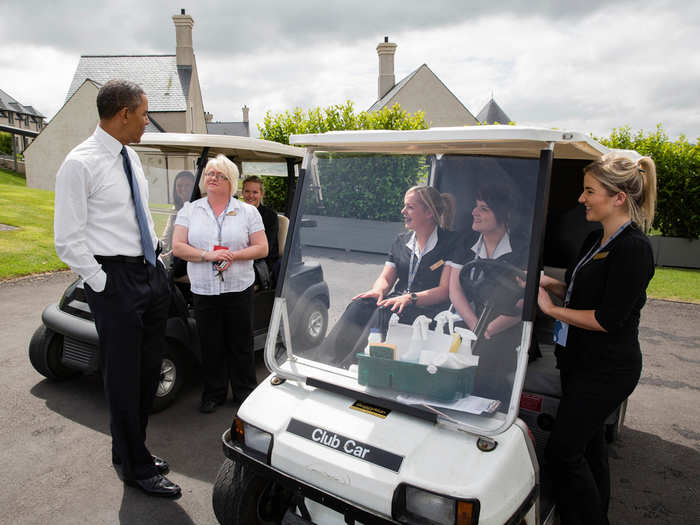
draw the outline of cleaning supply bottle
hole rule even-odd
[[[381,332],[379,328],[371,328],[368,337],[368,341],[364,351],[365,354],[369,354],[369,347],[374,343],[378,343],[382,342]]]
[[[470,366],[477,366],[479,357],[472,354],[471,345],[477,338],[473,331],[459,327],[454,327],[455,334],[459,335],[461,339],[461,343],[457,353],[468,361]]]
[[[428,317],[421,315],[414,320],[412,327],[412,335],[408,350],[402,355],[401,360],[411,362],[418,362],[422,350],[427,339],[428,328],[431,321]]]

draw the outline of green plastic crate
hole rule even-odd
[[[444,402],[451,402],[471,394],[473,387],[474,376],[477,367],[469,367],[462,369],[454,369],[438,367],[436,373],[432,374],[428,373],[426,365],[375,357],[364,354],[358,354],[358,383],[365,386],[387,389],[413,395]]]

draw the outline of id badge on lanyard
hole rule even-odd
[[[422,254],[416,256],[416,262],[414,267],[414,257],[416,250],[416,242],[415,235],[414,233],[413,246],[410,256],[409,263],[409,269],[407,277],[407,286],[406,291],[411,292],[413,288],[413,282],[416,276],[422,258]]]
[[[571,280],[567,290],[563,307],[568,307],[571,297],[576,275],[580,268],[586,264],[596,256],[600,252],[628,226],[632,221],[627,221],[603,244],[596,249],[591,248],[587,254],[579,261],[572,273]],[[565,347],[567,342],[569,328],[569,324],[559,320],[555,320],[553,339],[555,344]]]

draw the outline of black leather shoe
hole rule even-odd
[[[216,411],[217,406],[224,404],[213,400],[207,400],[200,403],[199,411],[203,413],[212,413]]]
[[[169,466],[168,462],[164,459],[157,456],[153,455],[153,462],[159,473],[160,474],[167,474],[169,471]],[[113,464],[118,467],[121,467],[121,461],[113,459]]]
[[[134,486],[140,489],[145,493],[150,496],[173,498],[178,498],[181,494],[181,488],[160,473],[150,478],[139,480],[127,480],[126,483],[131,486]]]
[[[158,471],[161,475],[167,474],[169,471],[169,466],[168,462],[164,459],[154,455],[152,455],[154,464]]]

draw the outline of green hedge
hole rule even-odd
[[[11,134],[6,132],[0,132],[0,154],[10,155],[13,153],[12,142]]]
[[[310,202],[308,209],[320,214],[381,220],[400,220],[404,189],[427,177],[427,168],[421,159],[406,157],[376,158],[368,163],[366,156],[345,159],[338,163],[330,155],[319,163],[323,193],[323,206],[319,207]],[[288,144],[290,134],[317,133],[340,130],[381,129],[426,129],[427,125],[421,111],[412,115],[401,109],[398,104],[372,113],[365,112],[355,113],[353,103],[349,101],[344,104],[304,111],[300,108],[275,115],[269,112],[258,126],[260,138]],[[284,210],[286,195],[286,179],[273,177],[263,177],[265,188],[265,203],[278,210]],[[380,180],[372,174],[380,172],[388,175]]]
[[[633,149],[643,155],[651,157],[655,162],[657,169],[657,179],[658,195],[654,228],[660,231],[664,236],[681,237],[692,239],[700,239],[700,145],[689,143],[684,135],[674,142],[670,140],[659,123],[655,132],[645,133],[641,130],[634,135],[628,126],[614,129],[609,138],[597,140],[609,147],[628,149]]]

